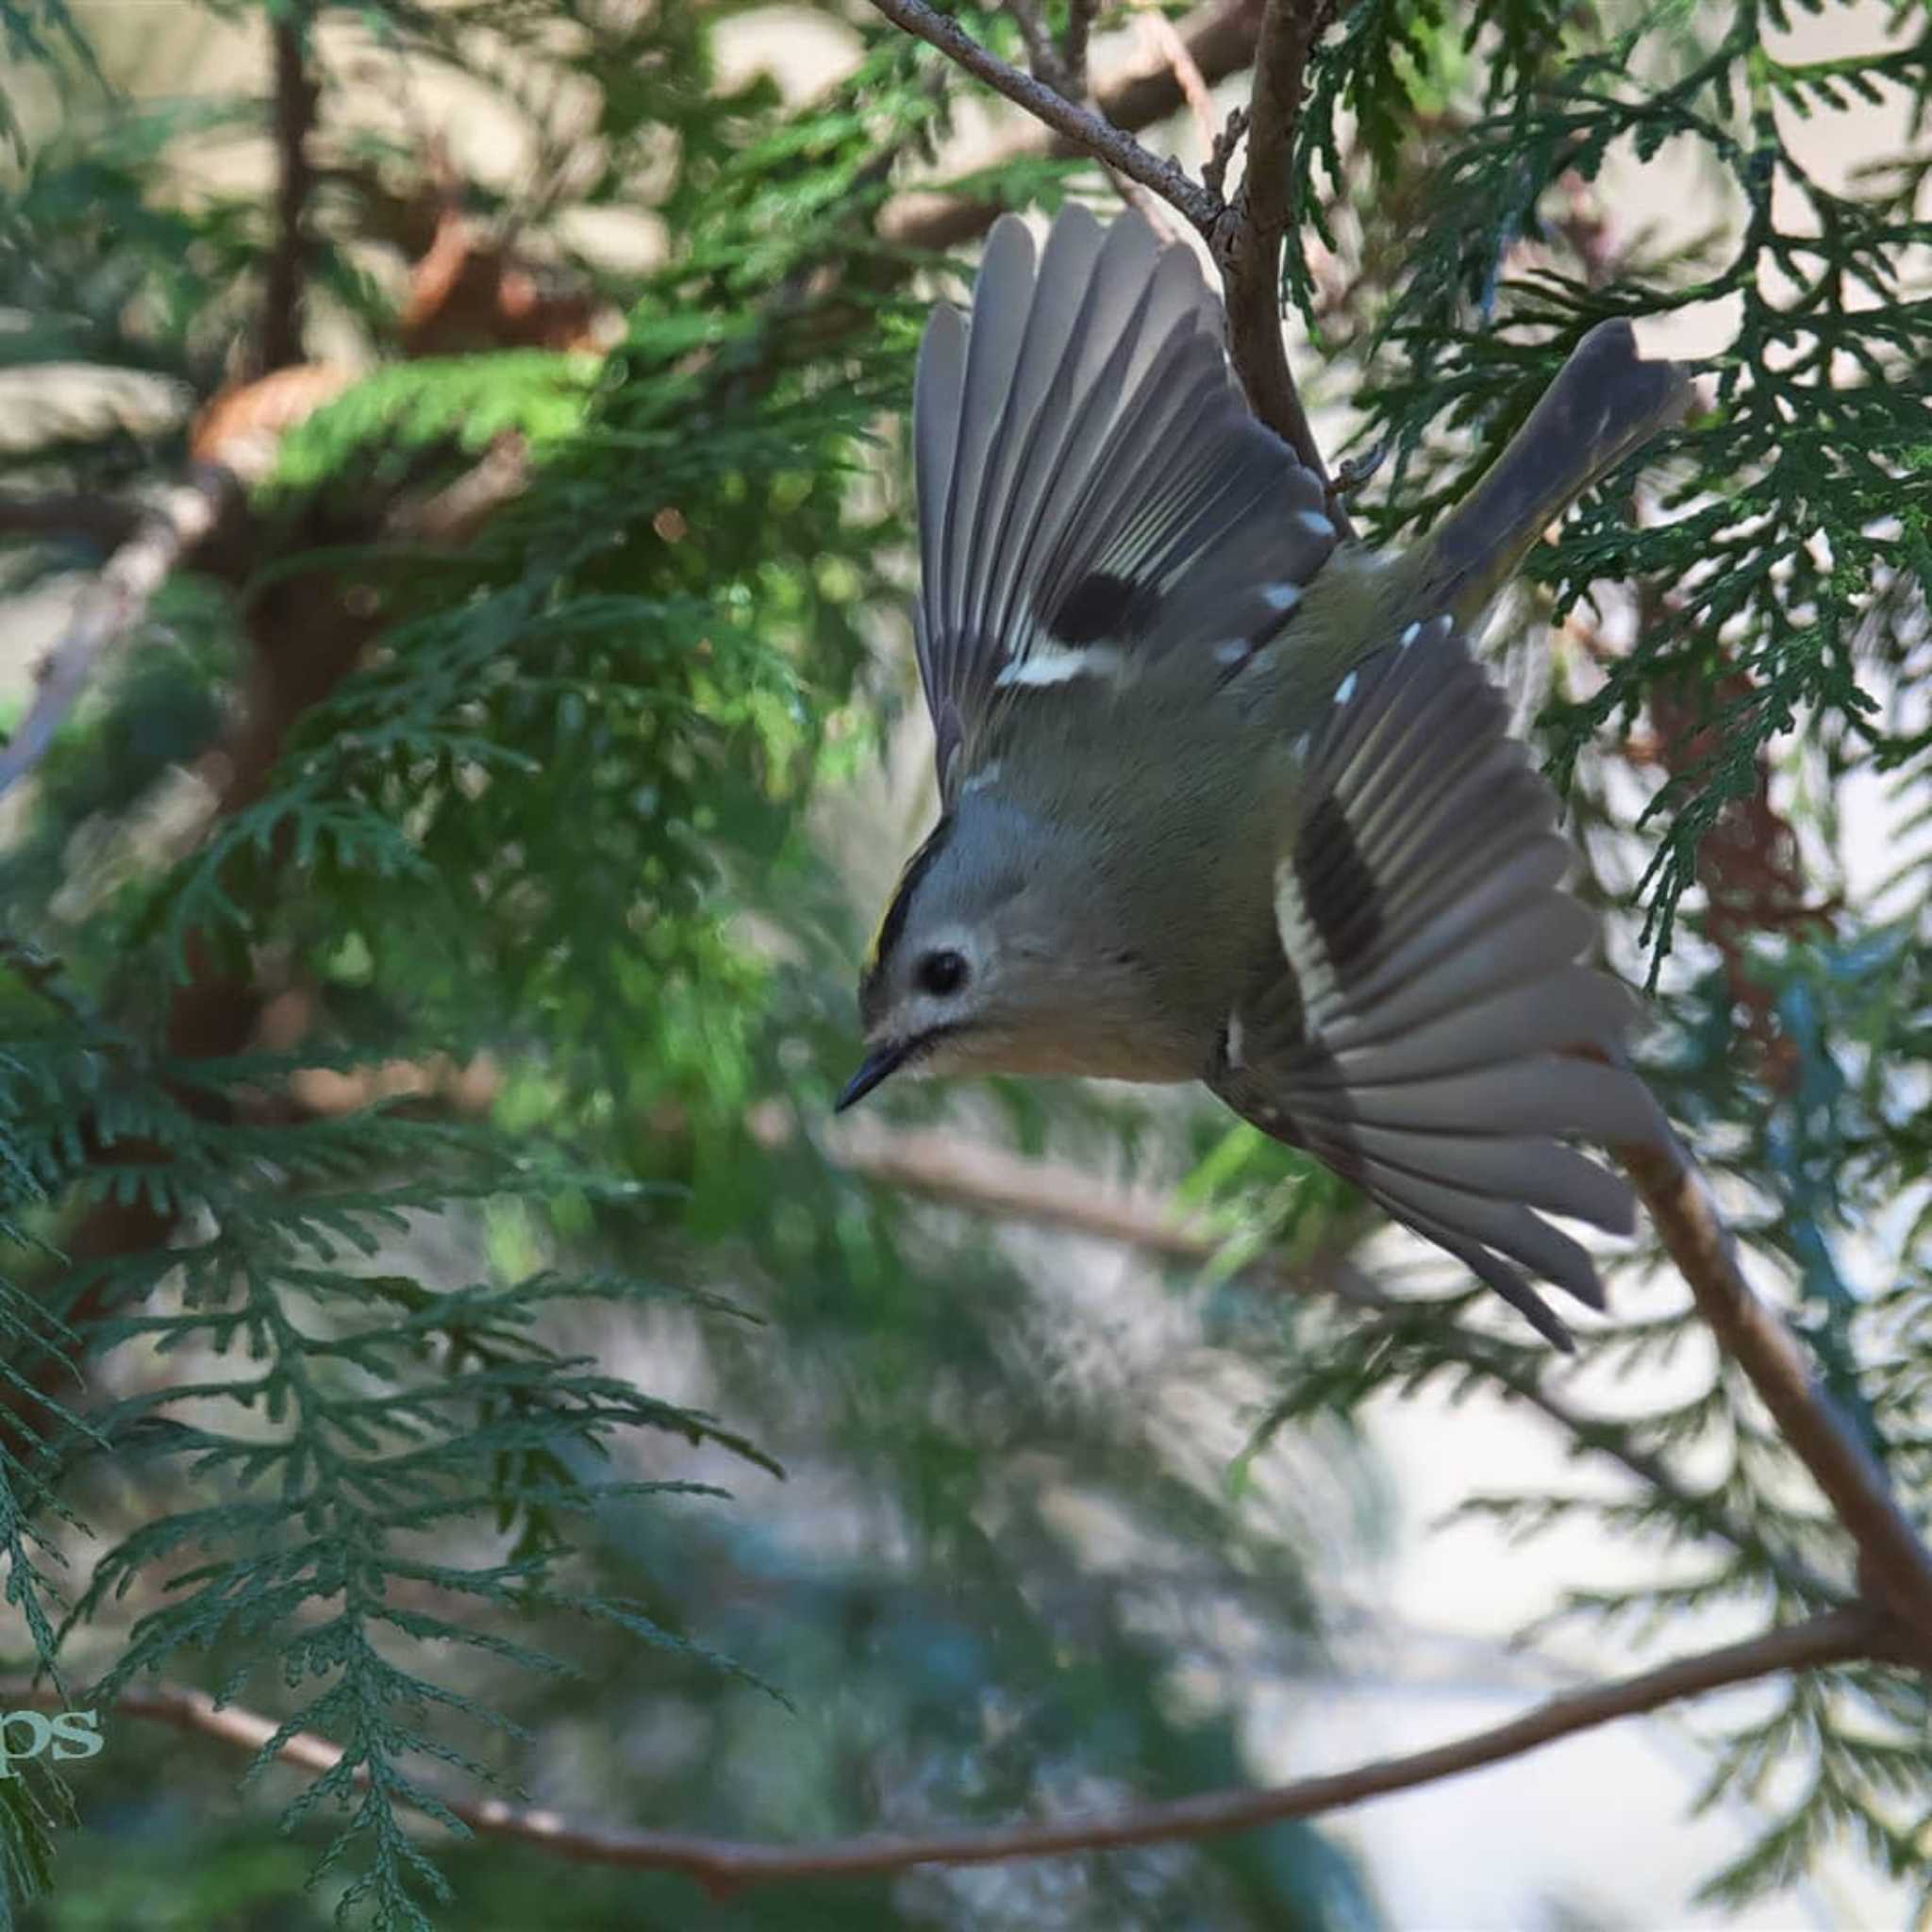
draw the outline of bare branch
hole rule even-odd
[[[1733,1244],[1705,1184],[1685,1150],[1674,1141],[1668,1148],[1628,1147],[1618,1154],[1721,1349],[1740,1367],[1860,1552],[1860,1590],[1886,1604],[1911,1635],[1921,1667],[1932,1667],[1932,1555],[1893,1497],[1884,1472],[1827,1394],[1790,1331],[1743,1279]],[[1699,845],[1699,870],[1708,890],[1715,938],[1733,993],[1750,1015],[1771,1085],[1782,1086],[1788,1070],[1766,1000],[1744,968],[1745,941],[1755,927],[1788,927],[1821,918],[1803,888],[1790,827],[1773,810],[1761,760],[1754,787]],[[1601,287],[1615,275],[1624,252],[1601,204],[1572,175],[1568,236],[1592,287]],[[1687,768],[1699,753],[1695,714],[1687,695],[1665,685],[1648,698],[1663,741],[1662,759],[1673,772]],[[1640,629],[1647,629],[1659,616],[1657,586],[1638,586]],[[1735,692],[1743,680],[1733,671],[1726,676]]]
[[[1032,73],[1039,79],[1070,100],[1078,101],[1085,88],[1073,85],[1064,66],[1060,53],[1035,0],[1006,0],[1006,8],[1016,24],[1025,45]]]
[[[1204,147],[1211,150],[1216,138],[1213,107],[1207,81],[1173,23],[1148,0],[1140,0],[1141,8],[1137,17],[1138,30],[1156,57],[1168,62],[1195,121]],[[1216,183],[1205,183],[1217,197],[1222,192]]]
[[[1211,142],[1209,155],[1203,171],[1204,183],[1215,193],[1224,193],[1226,173],[1235,153],[1250,124],[1250,110],[1246,105],[1240,105],[1231,110],[1225,122]]]
[[[1070,0],[1069,24],[1059,53],[1069,98],[1084,100],[1088,91],[1088,49],[1091,27],[1099,0]]]
[[[1519,1757],[1566,1737],[1696,1695],[1777,1674],[1889,1656],[1887,1620],[1874,1608],[1854,1606],[1627,1677],[1552,1697],[1505,1724],[1430,1749],[1273,1787],[1231,1790],[1044,1823],[904,1836],[879,1835],[791,1846],[667,1832],[601,1829],[501,1800],[444,1796],[441,1802],[473,1831],[525,1843],[576,1863],[678,1871],[721,1892],[758,1883],[894,1872],[920,1864],[978,1864],[1204,1839],[1326,1813]],[[162,1685],[126,1692],[111,1709],[115,1716],[161,1723],[251,1752],[259,1751],[279,1728],[274,1720],[234,1707],[219,1707],[204,1691]],[[310,1733],[297,1733],[278,1746],[277,1758],[318,1773],[332,1769],[342,1756],[337,1746]],[[55,1707],[60,1701],[52,1687],[18,1678],[0,1681],[0,1700],[12,1707]]]
[[[302,361],[302,308],[308,257],[308,214],[314,176],[308,142],[314,125],[319,91],[305,67],[306,12],[298,4],[273,13],[274,134],[277,163],[275,246],[268,263],[258,356],[260,375]]]
[[[1003,1219],[1011,1219],[1112,1241],[1175,1261],[1206,1262],[1217,1252],[1216,1237],[1201,1223],[1174,1215],[1166,1202],[1147,1191],[1110,1186],[1074,1166],[1036,1160],[942,1131],[886,1131],[855,1124],[826,1147],[836,1164],[867,1179]],[[760,1122],[757,1129],[769,1145],[783,1138],[787,1127],[778,1120],[767,1130]]]
[[[1257,64],[1255,107],[1238,128],[1232,121],[1213,142],[1209,182],[1193,183],[1173,160],[1159,161],[1124,132],[1169,114],[1188,98],[1183,72],[1168,52],[1145,73],[1105,92],[1091,113],[1000,61],[922,0],[874,0],[883,13],[1037,116],[1058,138],[1042,140],[1033,129],[996,158],[1003,163],[1035,154],[1089,154],[1166,199],[1209,241],[1225,275],[1231,352],[1253,407],[1326,482],[1326,472],[1289,370],[1281,330],[1279,281],[1281,245],[1293,212],[1288,185],[1289,157],[1308,53],[1347,0],[1269,0],[1257,22],[1255,0],[1203,9],[1181,26],[1180,46],[1205,88],[1249,64]],[[880,233],[888,241],[929,249],[952,246],[981,231],[999,210],[984,204],[950,200],[936,207],[917,196],[887,212]],[[1237,140],[1251,125],[1248,171],[1239,217],[1219,192]],[[1345,507],[1331,494],[1330,515],[1344,537],[1354,533]]]
[[[1883,1603],[1912,1635],[1921,1662],[1932,1663],[1932,1555],[1897,1503],[1882,1469],[1829,1396],[1789,1329],[1754,1291],[1739,1268],[1736,1251],[1702,1177],[1680,1147],[1666,1150],[1641,1145],[1618,1149],[1620,1158],[1721,1348],[1741,1367],[1794,1453],[1802,1459],[1860,1552],[1860,1587]]]
[[[186,483],[169,491],[152,509],[143,514],[134,534],[119,548],[83,595],[67,628],[45,660],[39,688],[27,715],[0,755],[0,797],[39,763],[102,661],[125,642],[139,625],[157,591],[176,564],[212,530],[238,491],[235,474],[221,464],[199,464]]]
[[[1104,116],[1069,100],[1052,87],[1008,65],[978,43],[954,21],[920,0],[873,0],[878,10],[907,32],[927,42],[965,70],[1026,110],[1072,144],[1158,195],[1206,236],[1210,234],[1224,211],[1221,201],[1188,175],[1173,158],[1160,159]]]
[[[191,431],[192,464],[188,478],[144,510],[112,506],[128,523],[124,540],[81,598],[63,635],[46,657],[29,713],[0,754],[0,797],[38,764],[104,661],[129,641],[164,579],[242,504],[243,491],[267,475],[285,431],[348,385],[353,372],[331,365],[301,365],[224,391],[206,407]],[[0,533],[9,527],[8,510],[0,506]],[[24,525],[31,511],[24,506],[15,512]],[[104,531],[109,520],[96,508]]]
[[[1339,9],[1338,0],[1267,0],[1260,25],[1241,194],[1216,242],[1226,288],[1231,356],[1256,413],[1281,436],[1325,483],[1328,477],[1289,368],[1283,336],[1280,284],[1282,244],[1294,217],[1291,157],[1309,54]],[[1352,533],[1344,508],[1331,499],[1330,516],[1344,538]]]
[[[508,432],[498,438],[475,465],[426,500],[405,500],[385,522],[391,534],[438,545],[453,546],[469,541],[491,516],[528,489],[531,475],[525,446],[520,435]]]

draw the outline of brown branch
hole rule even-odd
[[[1698,841],[1694,869],[1706,894],[1704,935],[1722,958],[1724,978],[1757,1052],[1763,1077],[1774,1092],[1789,1097],[1799,1074],[1799,1050],[1780,1019],[1776,995],[1753,959],[1753,941],[1765,931],[1790,933],[1808,926],[1829,933],[1833,910],[1807,892],[1795,828],[1772,800],[1770,764],[1761,748],[1752,760],[1750,787],[1732,798]],[[1743,711],[1758,699],[1754,681],[1721,642],[1712,644],[1718,666],[1695,678],[1659,679],[1644,695],[1657,734],[1657,762],[1679,784],[1695,786],[1726,750],[1732,710]],[[1640,636],[1672,617],[1678,598],[1646,583],[1637,593]]]
[[[1099,0],[1070,0],[1068,26],[1060,48],[1060,58],[1070,99],[1084,99],[1088,90],[1088,55],[1090,37]]]
[[[504,433],[474,466],[428,498],[405,500],[384,522],[385,533],[395,538],[449,548],[466,542],[489,519],[528,489],[531,472],[525,442],[518,433]]]
[[[0,797],[30,772],[42,758],[100,665],[129,640],[166,576],[213,528],[235,496],[237,480],[232,471],[219,464],[198,464],[186,483],[170,490],[152,509],[143,512],[134,532],[114,554],[81,598],[67,627],[43,662],[39,688],[26,717],[0,754]]]
[[[305,67],[306,11],[291,0],[285,10],[273,11],[271,34],[274,75],[274,135],[277,164],[275,247],[268,262],[258,360],[260,375],[302,361],[302,312],[308,260],[308,219],[314,176],[308,143],[314,125],[320,91]]]
[[[1784,1323],[1758,1297],[1739,1268],[1736,1249],[1703,1180],[1681,1147],[1622,1147],[1618,1155],[1721,1348],[1742,1369],[1794,1453],[1804,1462],[1860,1553],[1860,1587],[1885,1604],[1910,1634],[1921,1664],[1932,1666],[1932,1555],[1897,1503],[1885,1473],[1820,1382],[1815,1370]]]
[[[1073,85],[1058,49],[1035,0],[1006,0],[1006,10],[1015,22],[1027,51],[1029,63],[1034,76],[1067,98],[1076,102],[1085,90]]]
[[[1280,285],[1283,243],[1295,216],[1291,146],[1301,109],[1306,69],[1311,50],[1339,10],[1339,0],[1267,0],[1261,21],[1247,138],[1247,158],[1241,196],[1213,241],[1225,280],[1231,356],[1256,413],[1283,438],[1325,484],[1327,475],[1289,367],[1283,337]],[[1353,533],[1343,507],[1331,501],[1330,516],[1344,538]]]
[[[1204,148],[1211,154],[1216,138],[1214,109],[1208,83],[1173,22],[1149,0],[1138,0],[1137,27],[1156,57],[1166,61],[1172,68],[1183,96],[1194,119]],[[1204,185],[1218,198],[1221,194],[1220,185],[1208,178],[1204,169]]]
[[[1746,1374],[1794,1454],[1804,1462],[1859,1552],[1859,1586],[1889,1607],[1912,1633],[1920,1661],[1932,1669],[1932,1551],[1900,1507],[1881,1465],[1829,1393],[1787,1324],[1751,1290],[1706,1184],[1682,1147],[1619,1149],[1623,1162],[1716,1341]],[[1710,935],[1774,1090],[1790,1086],[1793,1051],[1776,1024],[1772,1002],[1750,970],[1747,941],[1754,932],[1829,920],[1805,892],[1792,829],[1771,804],[1768,771],[1759,758],[1752,789],[1699,844],[1698,872],[1708,900]],[[1699,722],[1691,694],[1665,687],[1651,695],[1665,767],[1681,776],[1710,753],[1716,727]],[[1749,695],[1748,680],[1730,671],[1716,685],[1716,696],[1736,703]],[[1649,594],[1640,591],[1640,623],[1656,620]]]
[[[1745,1374],[1794,1454],[1804,1462],[1859,1553],[1859,1588],[1887,1606],[1908,1633],[1920,1666],[1932,1669],[1932,1553],[1899,1506],[1884,1471],[1825,1390],[1790,1331],[1743,1278],[1733,1241],[1688,1153],[1674,1139],[1669,1145],[1623,1147],[1618,1155],[1719,1346]],[[1745,941],[1755,928],[1785,928],[1824,916],[1807,900],[1791,827],[1771,806],[1768,774],[1760,757],[1752,790],[1700,843],[1697,867],[1709,900],[1710,923],[1733,994],[1744,1006],[1774,1087],[1790,1069],[1768,1004],[1749,974]],[[1710,695],[1665,686],[1649,694],[1666,768],[1680,777],[1711,753],[1716,730],[1701,718],[1699,700]],[[1567,224],[1570,242],[1592,287],[1609,280],[1623,257],[1605,211],[1572,175]],[[1654,585],[1638,590],[1638,625],[1647,630],[1665,614]],[[1749,694],[1748,680],[1732,669],[1719,680],[1716,695],[1736,702]]]
[[[921,1864],[968,1865],[1200,1840],[1325,1813],[1509,1760],[1572,1735],[1701,1694],[1770,1675],[1891,1656],[1887,1620],[1875,1609],[1860,1606],[1837,1610],[1639,1674],[1550,1698],[1500,1725],[1423,1751],[1272,1787],[1219,1790],[1181,1799],[1030,1824],[911,1835],[874,1835],[792,1846],[669,1832],[598,1828],[502,1800],[444,1796],[441,1801],[474,1832],[524,1843],[575,1862],[680,1872],[719,1892],[756,1883],[891,1873]],[[109,1714],[160,1723],[255,1753],[279,1729],[275,1720],[231,1707],[219,1709],[206,1692],[162,1684],[124,1694]],[[340,1762],[340,1748],[310,1733],[296,1733],[278,1745],[276,1758],[321,1774]],[[51,1686],[0,1679],[0,1702],[12,1707],[65,1706]]]
[[[960,67],[1026,110],[1073,145],[1158,195],[1205,235],[1210,234],[1224,211],[1222,203],[1170,158],[1158,158],[1121,127],[1095,111],[1069,100],[1051,86],[1007,64],[979,44],[954,21],[920,0],[873,0],[877,9],[903,30],[927,42]]]
[[[839,1166],[872,1181],[1003,1219],[1018,1219],[1058,1230],[1114,1241],[1174,1261],[1205,1262],[1214,1256],[1218,1243],[1206,1226],[1174,1216],[1163,1204],[1143,1193],[1107,1186],[1080,1170],[1032,1160],[941,1132],[856,1130],[841,1136],[828,1151]],[[771,1141],[781,1130],[760,1136]]]
[[[1244,104],[1234,108],[1211,141],[1209,154],[1203,171],[1204,181],[1215,193],[1224,193],[1225,176],[1236,151],[1248,129],[1251,116],[1249,108]]]

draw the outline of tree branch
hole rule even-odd
[[[1174,1216],[1164,1204],[1144,1193],[1107,1186],[1080,1170],[1029,1159],[943,1132],[854,1130],[841,1134],[827,1151],[838,1165],[864,1178],[999,1218],[1009,1218],[1120,1243],[1172,1260],[1204,1262],[1215,1256],[1217,1241],[1203,1225]],[[771,1144],[783,1136],[782,1126],[759,1135]]]
[[[1247,131],[1251,116],[1248,106],[1241,105],[1233,108],[1210,143],[1209,154],[1203,170],[1203,179],[1213,192],[1224,193],[1226,174],[1238,146]]]
[[[1156,56],[1171,65],[1181,93],[1194,119],[1204,146],[1211,153],[1216,135],[1213,105],[1206,79],[1171,19],[1148,0],[1137,0],[1136,26]],[[1204,184],[1217,199],[1222,198],[1222,186],[1207,176],[1204,170]]]
[[[257,372],[263,375],[302,361],[302,310],[308,253],[307,224],[314,173],[307,143],[314,124],[319,90],[305,67],[306,10],[291,0],[273,13],[274,134],[277,161],[275,248],[268,263]]]
[[[966,71],[1026,110],[1072,144],[1158,195],[1207,237],[1224,212],[1223,204],[1171,158],[1157,158],[1130,135],[1099,113],[1070,101],[1051,86],[1007,64],[979,44],[954,21],[920,0],[873,0],[878,10],[902,29],[928,42]]]
[[[0,797],[30,772],[44,755],[102,660],[122,646],[139,625],[157,591],[180,559],[207,537],[237,494],[237,478],[226,466],[197,464],[188,482],[170,490],[141,521],[83,595],[67,628],[43,663],[40,685],[27,715],[0,754]]]
[[[1060,58],[1070,97],[1083,99],[1088,90],[1088,52],[1091,27],[1099,0],[1070,0],[1068,25],[1060,51]]]
[[[1325,1813],[1514,1758],[1569,1736],[1678,1701],[1769,1675],[1873,1658],[1890,1659],[1887,1621],[1877,1609],[1860,1606],[1833,1611],[1627,1677],[1552,1697],[1507,1722],[1442,1745],[1273,1787],[1233,1790],[1036,1824],[909,1835],[874,1835],[793,1846],[666,1832],[601,1829],[499,1799],[441,1798],[455,1817],[478,1833],[521,1842],[573,1861],[626,1868],[678,1871],[719,1892],[756,1883],[892,1873],[922,1864],[967,1865],[1199,1840]],[[109,1714],[164,1724],[254,1753],[277,1733],[276,1721],[234,1707],[220,1707],[203,1691],[166,1684],[124,1694]],[[297,1733],[278,1745],[276,1758],[318,1773],[331,1770],[342,1756],[338,1747],[314,1734]],[[66,1707],[54,1688],[25,1679],[0,1680],[0,1706]]]
[[[887,207],[878,227],[882,241],[909,249],[940,251],[959,245],[984,230],[999,212],[998,206],[926,189],[910,189]],[[1176,28],[1185,49],[1209,87],[1246,67],[1253,58],[1259,12],[1258,0],[1218,0],[1188,16]],[[1098,116],[1118,129],[1134,130],[1162,120],[1185,104],[1181,87],[1170,62],[1136,64],[1097,90],[1094,106]],[[1028,158],[1071,156],[1088,152],[1081,144],[1032,121],[1020,123],[982,164],[992,171]]]
[[[1027,50],[1029,64],[1034,76],[1071,101],[1078,101],[1082,91],[1070,83],[1059,51],[1035,0],[1006,0],[1006,9],[1014,21]]]
[[[1720,1346],[1744,1372],[1790,1447],[1803,1461],[1860,1552],[1860,1586],[1883,1603],[1911,1634],[1920,1666],[1932,1668],[1932,1556],[1891,1491],[1886,1474],[1828,1395],[1790,1331],[1748,1285],[1706,1183],[1683,1150],[1674,1143],[1668,1150],[1641,1145],[1618,1149],[1619,1157]]]
[[[1122,88],[1102,100],[1099,113],[1075,105],[1044,82],[1007,65],[924,0],[873,0],[878,10],[1034,116],[1061,138],[1064,152],[1085,153],[1157,194],[1185,217],[1208,242],[1224,274],[1232,359],[1257,412],[1326,484],[1328,477],[1288,365],[1281,321],[1280,265],[1283,242],[1293,216],[1290,160],[1307,58],[1317,40],[1347,0],[1267,0],[1260,16],[1254,96],[1248,126],[1248,163],[1238,208],[1229,207],[1216,189],[1193,180],[1172,158],[1158,159],[1124,130],[1156,117],[1144,101]],[[938,248],[966,239],[985,225],[993,211],[955,208],[911,233],[894,234],[891,214],[881,228],[888,238]],[[1181,47],[1205,82],[1246,64],[1253,4],[1237,8],[1240,23],[1217,18],[1216,29],[1234,25],[1241,54],[1227,63],[1204,58],[1205,18],[1181,36]],[[1163,59],[1168,88],[1158,111],[1169,112],[1186,97],[1185,62]],[[1354,533],[1344,507],[1330,491],[1330,516],[1344,538]]]
[[[1267,0],[1261,21],[1247,135],[1247,157],[1241,195],[1214,242],[1225,281],[1231,356],[1256,413],[1283,438],[1325,484],[1328,476],[1289,368],[1283,336],[1280,284],[1282,246],[1295,216],[1291,155],[1308,55],[1339,10],[1338,0]],[[1330,516],[1344,538],[1352,532],[1341,503],[1331,502]]]

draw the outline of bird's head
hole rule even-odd
[[[880,922],[863,970],[858,995],[867,1053],[838,1104],[848,1108],[902,1068],[932,1073],[1113,1074],[1132,1036],[1137,976],[1126,954],[1095,952],[1093,938],[1113,928],[1099,913],[1092,870],[1007,806],[971,801],[942,819],[908,862]]]

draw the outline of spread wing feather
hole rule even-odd
[[[1555,797],[1507,729],[1507,709],[1445,617],[1374,653],[1341,682],[1323,725],[1310,737],[1294,835],[1277,871],[1278,949],[1261,965],[1231,1021],[1214,1087],[1242,1114],[1351,1176],[1393,1215],[1461,1260],[1562,1346],[1568,1334],[1524,1278],[1538,1275],[1599,1307],[1602,1289],[1588,1252],[1540,1217],[1554,1212],[1627,1233],[1634,1203],[1624,1182],[1563,1144],[1564,1137],[1641,1143],[1665,1130],[1646,1089],[1620,1062],[1634,1003],[1613,981],[1576,963],[1594,929],[1587,911],[1559,889],[1568,853],[1554,832]]]
[[[1070,206],[1055,221],[1037,261],[1032,235],[1015,217],[1003,218],[989,234],[968,323],[948,307],[936,310],[920,348],[913,430],[924,586],[914,623],[924,687],[935,724],[942,788],[950,800],[971,763],[958,761],[994,704],[1078,675],[1131,675],[1175,649],[1194,649],[1215,674],[1279,631],[1335,541],[1320,482],[1248,409],[1226,364],[1222,310],[1186,249],[1162,246],[1142,218],[1126,214],[1104,228],[1089,211]]]

